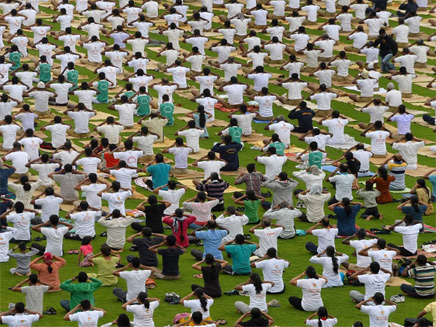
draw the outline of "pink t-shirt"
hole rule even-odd
[[[86,244],[88,245],[82,245],[80,246],[80,250],[86,258],[87,255],[92,253],[93,252],[93,248],[91,244]]]

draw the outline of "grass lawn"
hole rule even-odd
[[[266,300],[277,299],[281,304],[281,308],[271,308],[269,312],[274,319],[277,326],[302,326],[309,313],[301,312],[291,308],[287,300],[289,296],[301,296],[301,289],[288,285],[289,280],[303,271],[307,266],[310,255],[305,249],[305,242],[317,242],[314,236],[305,236],[286,241],[278,240],[279,256],[291,262],[283,277],[287,286],[284,294],[276,296],[268,295]],[[190,285],[194,283],[203,284],[192,276],[197,272],[190,267],[195,261],[189,253],[194,246],[190,246],[180,260],[180,267],[182,278],[178,281],[168,281],[156,280],[157,287],[149,292],[149,296],[161,298],[161,306],[155,311],[154,320],[157,327],[171,324],[174,314],[188,311],[180,305],[170,305],[162,301],[166,292],[175,292],[182,297],[190,292]],[[353,322],[360,320],[368,327],[368,316],[359,312],[348,295],[350,290],[357,289],[363,293],[364,287],[354,288],[346,285],[342,287],[322,290],[323,301],[330,313],[338,318],[338,326],[351,326]],[[24,295],[7,290],[23,279],[9,274],[9,269],[14,267],[15,261],[11,260],[7,263],[2,263],[0,273],[0,309],[5,312],[9,302],[24,301]],[[44,307],[53,306],[59,313],[54,316],[47,316],[35,326],[75,326],[76,323],[63,321],[64,310],[59,305],[60,299],[69,299],[69,292],[61,292],[46,294],[44,300]],[[234,302],[240,300],[248,302],[248,297],[224,296],[216,300],[210,312],[213,319],[226,319],[231,327],[239,316],[234,307]],[[112,321],[122,312],[121,303],[112,294],[112,288],[100,288],[96,293],[96,306],[105,309],[107,313],[100,323]],[[402,213],[396,209],[397,204],[379,205],[379,209],[384,215],[383,221],[357,219],[357,223],[360,227],[369,228],[392,224],[395,220],[403,217]],[[415,317],[429,301],[407,298],[405,303],[401,303],[397,311],[388,320],[402,323],[406,317]],[[61,271],[61,282],[76,275],[79,271],[96,272],[96,268],[78,268],[76,255],[64,255],[68,263]],[[355,109],[353,105],[333,100],[333,108],[358,121],[368,121],[368,116]],[[238,284],[246,280],[246,277],[221,275],[221,283],[223,291],[231,290]],[[417,137],[435,141],[433,129],[413,123],[412,131]],[[246,144],[239,156],[241,167],[250,164],[259,152],[250,149],[250,145]],[[216,134],[221,128],[209,128],[210,139],[201,141],[200,147],[208,150],[218,138]],[[346,126],[346,132],[361,142],[369,142],[360,135],[356,123]],[[183,97],[175,95],[175,103],[192,110],[196,108],[196,104]],[[174,132],[186,124],[179,119],[175,119],[175,126],[165,128],[165,135],[173,139]],[[422,96],[433,97],[434,92],[414,84],[413,92]],[[337,240],[337,250],[350,255],[350,262],[355,262],[352,248],[343,245]],[[419,164],[435,167],[435,159],[419,156]],[[64,251],[80,247],[79,242],[64,240]],[[401,235],[392,234],[385,237],[388,242],[402,244]],[[342,155],[342,151],[328,148],[329,158],[336,159]],[[386,287],[386,297],[400,293],[399,287]],[[97,236],[92,244],[96,253],[105,239]],[[421,105],[407,103],[408,108],[422,110],[430,113],[433,111]],[[296,170],[295,163],[288,161],[283,169],[289,174]],[[419,244],[434,239],[434,234],[422,234],[419,238]],[[263,132],[264,124],[253,124],[253,129],[270,137],[271,132]],[[79,73],[91,79],[96,75],[80,66]],[[292,135],[292,144],[303,148],[307,145]],[[435,227],[435,215],[424,218],[425,223]],[[287,114],[286,110],[278,106],[274,106],[274,115]],[[127,201],[127,208],[135,208],[140,200],[131,199]],[[107,105],[95,105],[96,110],[111,113],[115,112],[107,109]],[[296,229],[308,229],[312,224],[296,222]],[[271,92],[283,94],[285,89],[277,86],[271,86]],[[265,66],[266,70],[273,73],[279,73],[278,66]],[[407,176],[407,186],[411,188],[415,182],[415,178]],[[156,59],[156,52],[148,48],[147,52],[150,59]],[[123,264],[127,255],[132,254],[126,244],[126,250],[122,254]],[[156,79],[163,78],[164,73],[150,71]],[[224,112],[216,111],[216,118],[226,120]],[[380,86],[384,88],[389,81],[384,76],[380,81]],[[189,190],[181,200],[191,198],[195,193]],[[151,34],[151,38],[165,41],[161,35]],[[350,55],[351,60],[363,59],[362,55]],[[225,197],[226,205],[232,205],[229,193]],[[224,176],[224,179],[233,184],[235,177]],[[126,288],[124,280],[120,279],[117,287]],[[321,33],[318,29],[309,31],[315,37]],[[55,14],[52,10],[43,7],[43,13]],[[96,225],[97,235],[104,230],[101,226]],[[48,23],[52,24],[54,30],[59,29],[58,25],[44,19]],[[428,60],[430,65],[435,65],[436,61],[434,57]],[[182,49],[189,49],[189,45],[181,42]],[[423,32],[430,34],[432,29],[422,28]],[[304,80],[315,81],[312,77],[303,76]],[[264,172],[264,166],[257,164],[258,170]],[[127,236],[133,234],[133,230],[128,227]],[[326,182],[324,185],[334,192],[330,184]],[[78,51],[84,53],[84,48],[77,47]],[[321,274],[322,268],[317,265],[317,271]],[[241,76],[241,80],[248,83],[250,81]],[[371,168],[374,172],[378,168],[372,164]],[[357,75],[357,70],[351,70],[352,75]],[[45,123],[40,121],[38,129]],[[30,54],[35,55],[36,51],[31,50]],[[345,37],[341,35],[341,41],[345,41]],[[391,20],[392,27],[397,23]],[[139,190],[147,196],[148,192]],[[299,188],[305,188],[300,182]],[[155,92],[151,91],[152,96],[156,96]],[[250,226],[245,226],[246,233]],[[387,151],[393,152],[390,146]],[[207,50],[208,56],[213,54]],[[223,13],[219,10],[215,14]],[[163,61],[163,57],[156,60]],[[73,101],[78,100],[72,96]],[[217,73],[223,74],[215,69]]]

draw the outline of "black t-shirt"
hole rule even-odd
[[[355,175],[359,172],[360,168],[361,165],[359,161],[355,160],[350,160],[352,161],[347,161],[348,167],[351,173]]]
[[[255,319],[251,319],[245,322],[238,323],[240,324],[240,325],[248,327],[257,327],[268,326],[268,320],[262,317],[261,318]]]
[[[179,269],[179,256],[185,253],[179,248],[167,248],[165,249],[158,249],[158,254],[162,255],[162,274],[168,276],[177,276],[180,274]]]
[[[303,110],[291,111],[289,115],[287,116],[291,119],[298,119],[299,129],[302,130],[308,131],[313,129],[313,124],[312,120],[315,115],[314,111],[310,109],[305,109]]]
[[[166,205],[162,203],[152,206],[145,206],[145,210],[144,210],[146,217],[146,227],[147,227],[151,228],[153,233],[163,233],[164,231],[162,220],[163,215],[166,208]]]
[[[134,238],[133,240],[133,244],[137,245],[140,260],[141,264],[148,266],[158,267],[158,262],[157,255],[153,252],[148,250],[149,247],[156,245],[164,241],[164,237],[146,237],[144,238]]]
[[[222,292],[219,281],[219,272],[221,271],[221,267],[220,263],[215,265],[211,267],[207,266],[202,266],[201,269],[203,275],[204,283],[204,291],[207,295],[212,296],[221,296]]]

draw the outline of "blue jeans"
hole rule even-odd
[[[390,53],[382,57],[381,64],[381,69],[383,72],[387,72],[391,70],[395,70],[395,65],[392,63],[390,61],[394,54]]]

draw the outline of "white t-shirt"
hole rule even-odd
[[[388,321],[390,313],[396,311],[397,307],[394,305],[379,305],[373,306],[367,305],[363,305],[360,309],[362,313],[363,312],[369,315],[370,317],[370,322],[369,326],[372,327],[385,327],[389,326]]]
[[[149,303],[149,307],[147,310],[142,304],[136,305],[129,305],[126,307],[126,311],[134,314],[134,318],[133,323],[134,324],[138,326],[149,327],[154,327],[155,325],[153,319],[153,313],[155,309],[159,306],[159,302],[157,301],[153,301]]]
[[[336,98],[337,98],[337,94],[336,93],[328,92],[320,92],[322,93],[317,93],[311,96],[310,95],[310,100],[315,100],[317,103],[317,109],[320,110],[330,110],[331,108],[331,101]],[[331,76],[330,78],[330,85],[331,83]],[[322,83],[320,84],[324,84],[326,83]],[[321,78],[320,81],[321,83]],[[328,88],[327,84],[326,85]],[[323,123],[325,122],[324,120]]]
[[[132,178],[133,178],[138,176],[137,171],[132,169],[126,168],[121,168],[117,170],[110,170],[110,174],[113,175],[120,184],[120,186],[124,188],[131,189]]]
[[[191,309],[191,313],[198,311],[202,313],[204,319],[210,318],[210,307],[213,305],[214,301],[213,299],[207,299],[207,305],[206,303],[207,311],[204,310],[201,305],[200,300],[196,299],[194,300],[188,300],[183,302],[184,307],[190,308]]]
[[[270,281],[274,282],[274,286],[269,289],[269,292],[273,293],[277,293],[283,291],[284,287],[284,283],[282,277],[284,269],[289,267],[289,262],[281,259],[272,258],[272,259],[260,261],[255,263],[256,268],[263,269],[263,274],[264,280]]]
[[[89,128],[88,124],[91,117],[95,116],[95,112],[81,111],[75,112],[69,111],[67,114],[74,120],[75,126],[75,133],[81,134],[89,132]]]
[[[167,201],[171,203],[169,207],[165,209],[164,214],[167,215],[172,215],[179,206],[179,202],[181,198],[185,193],[186,192],[184,188],[180,188],[182,189],[170,190],[159,190],[159,194],[158,195],[165,201]]]
[[[96,311],[83,311],[75,313],[69,316],[70,320],[70,321],[74,321],[78,322],[78,327],[97,327],[99,318],[102,318],[104,314],[102,311],[94,310]]]
[[[76,161],[77,166],[78,165],[80,165],[83,167],[83,171],[88,175],[91,173],[97,173],[98,166],[101,162],[101,159],[100,159],[96,157],[85,157]]]
[[[283,121],[276,123],[272,124],[269,126],[269,130],[271,130],[278,135],[280,139],[284,144],[289,146],[290,144],[290,136],[291,132],[294,128],[295,127],[291,124],[290,124]]]
[[[301,279],[297,281],[297,287],[302,288],[303,295],[301,304],[303,309],[306,311],[317,311],[320,306],[323,306],[323,302],[321,296],[321,288],[326,284],[325,280],[321,278],[320,279],[316,279],[310,278],[312,279]]]
[[[309,83],[303,82],[291,82],[287,83],[283,83],[282,86],[283,87],[288,90],[288,99],[293,100],[300,100],[302,99],[302,95],[301,93],[308,84]]]
[[[227,165],[226,164],[226,163],[222,161],[216,160],[210,160],[206,161],[202,161],[198,162],[198,167],[204,170],[204,179],[206,179],[211,176],[209,175],[213,172],[217,172],[219,176],[220,175],[219,173],[221,168]]]
[[[274,154],[268,157],[258,157],[257,161],[265,165],[265,176],[269,179],[267,180],[272,180],[276,178],[276,177],[282,170],[283,166],[286,162],[288,157],[284,156],[278,156]]]
[[[27,169],[26,164],[30,161],[30,157],[28,153],[23,151],[15,151],[5,156],[5,160],[12,161],[12,166],[16,169],[15,173],[20,174],[29,172],[28,171],[28,167]]]
[[[35,214],[31,212],[25,211],[21,213],[17,213],[13,212],[7,215],[6,218],[8,222],[12,222],[14,227],[16,231],[13,237],[17,240],[29,240],[31,239],[30,228],[30,220],[34,218],[35,218]]]
[[[336,192],[335,197],[338,201],[342,201],[343,198],[346,197],[351,200],[353,199],[352,192],[352,187],[355,177],[354,175],[346,173],[342,173],[337,175],[336,175],[329,178],[330,183],[331,182],[336,182]]]
[[[321,257],[313,256],[310,260],[311,263],[315,263],[323,265],[323,270],[322,275],[327,278],[328,282],[322,287],[335,287],[342,286],[343,284],[341,277],[338,269],[338,273],[335,273],[333,269],[333,263],[332,258],[327,256]],[[344,255],[335,257],[339,266],[344,262],[348,260],[348,255]]]
[[[316,43],[313,44],[318,47],[322,50],[324,50],[319,56],[319,57],[324,58],[329,58],[333,56],[333,48],[335,44],[335,41],[333,40],[322,40],[314,42]]]
[[[369,274],[359,275],[358,278],[359,282],[365,284],[365,294],[364,299],[366,300],[372,297],[375,293],[379,292],[385,295],[385,285],[386,283],[390,278],[392,276],[381,271],[377,274]]]
[[[50,125],[46,127],[46,131],[47,130],[51,132],[51,142],[53,147],[57,148],[63,145],[66,141],[66,133],[69,128],[70,130],[70,125],[58,124],[53,124],[55,125]]]
[[[153,150],[153,146],[154,142],[158,139],[158,136],[151,134],[149,134],[145,136],[140,136],[134,137],[132,138],[133,142],[137,142],[138,148],[142,150],[144,154],[145,155],[149,156],[154,154]]]
[[[126,165],[132,167],[137,167],[137,165],[138,159],[144,155],[143,151],[131,150],[126,150],[122,152],[116,152],[113,154],[115,159],[119,159],[124,161],[128,164]]]
[[[273,228],[269,227],[267,227],[263,229],[255,229],[254,231],[254,235],[256,235],[259,239],[259,246],[260,246],[258,250],[256,250],[256,255],[260,256],[258,257],[263,257],[269,248],[275,248],[277,251],[277,240],[283,229],[282,227]]]
[[[322,124],[323,126],[327,126],[329,130],[329,133],[332,133],[333,135],[328,142],[330,144],[342,144],[345,142],[344,127],[349,123],[348,119],[336,118],[332,119],[323,121]]]
[[[358,254],[359,252],[372,246],[377,243],[377,239],[371,239],[369,240],[363,239],[361,240],[354,240],[350,241],[350,246],[354,247],[355,248],[357,261],[356,266],[360,268],[368,268],[371,263],[371,258],[367,256],[363,256]]]
[[[231,118],[235,118],[238,122],[238,126],[242,129],[242,134],[245,135],[251,135],[252,133],[252,128],[251,124],[253,119],[256,117],[256,113],[245,113],[247,114],[237,115],[232,115]]]
[[[396,142],[392,146],[393,149],[399,151],[403,158],[407,163],[408,164],[407,168],[410,169],[416,169],[416,168],[418,161],[417,156],[418,150],[425,146],[425,142],[424,141],[418,142],[408,141],[405,143],[400,143]]]
[[[348,37],[348,39],[353,40],[353,44],[352,46],[357,49],[361,49],[366,43],[368,39],[368,35],[364,32],[356,32]]]
[[[13,143],[15,142],[16,138],[16,134],[20,129],[21,128],[17,125],[13,124],[6,124],[8,125],[4,125],[0,126],[0,132],[2,133],[3,137],[3,148],[8,149],[12,149],[13,147]]]
[[[307,12],[307,17],[308,21],[312,22],[316,22],[317,20],[317,13],[320,8],[319,6],[315,5],[309,5],[301,8],[303,11]]]
[[[243,103],[244,102],[243,97],[244,93],[247,88],[247,85],[241,84],[230,84],[232,85],[228,85],[223,88],[223,91],[227,93],[228,97],[228,103],[231,105],[239,105]],[[234,118],[233,115],[232,118]]]
[[[186,143],[188,147],[190,147],[196,152],[200,151],[199,141],[200,137],[204,132],[204,129],[191,128],[186,130],[180,131],[178,133],[179,136],[184,136],[186,139]]]
[[[39,158],[39,147],[43,142],[40,138],[36,137],[26,137],[17,142],[19,142],[24,147],[24,151],[28,153],[30,157],[31,160],[35,160],[35,159]]]
[[[39,315],[35,314],[16,314],[13,316],[11,315],[2,317],[2,323],[12,327],[28,327],[32,326],[32,323],[39,321]]]
[[[95,219],[100,216],[100,211],[94,211],[88,210],[90,211],[83,211],[71,214],[71,220],[74,220],[74,232],[82,238],[88,236],[95,237]]]
[[[118,144],[120,140],[120,132],[124,130],[124,126],[113,124],[109,125],[98,126],[96,131],[103,133],[106,138],[108,139],[110,145],[111,144]]]
[[[74,160],[79,154],[79,153],[73,150],[69,151],[62,151],[54,154],[53,157],[53,158],[61,161],[62,165],[63,166],[67,164],[71,164]]]
[[[258,103],[259,109],[259,115],[263,117],[272,117],[273,115],[273,102],[277,99],[276,96],[257,96],[253,99]]]
[[[386,250],[380,250],[376,251],[372,250],[368,252],[369,259],[373,259],[374,261],[379,263],[380,267],[389,271],[392,272],[392,260],[396,255],[396,251]]]
[[[325,150],[325,146],[328,141],[330,140],[331,136],[329,135],[324,134],[320,134],[312,137],[305,137],[304,140],[307,144],[310,144],[312,142],[316,142],[319,150]]]
[[[167,69],[167,72],[172,74],[173,80],[173,82],[177,84],[180,88],[185,88],[189,85],[187,85],[186,74],[191,70],[189,69],[190,68],[178,66],[180,67],[175,67]]]
[[[134,115],[134,111],[136,108],[136,104],[133,104],[126,103],[119,105],[115,105],[114,107],[119,113],[119,123],[125,126],[132,126],[134,125],[134,121],[133,117]]]
[[[261,293],[256,293],[255,285],[251,284],[250,284],[242,286],[242,290],[249,293],[250,299],[249,309],[255,308],[257,308],[263,311],[267,311],[268,309],[266,301],[266,292],[271,289],[271,284],[269,283],[262,283],[262,291],[259,292]]]
[[[377,37],[379,34],[379,30],[384,26],[384,22],[382,19],[378,18],[368,18],[370,19],[365,19],[364,22],[368,27],[369,31],[369,36],[373,37]]]
[[[359,171],[362,172],[366,172],[370,170],[369,157],[370,159],[373,155],[372,152],[360,149],[361,150],[353,151],[352,152],[352,153],[355,159],[359,160],[361,165]]]
[[[279,61],[283,60],[283,52],[286,48],[286,45],[282,43],[272,43],[264,46],[265,50],[267,50],[270,54],[270,59],[275,61]]]
[[[317,252],[320,253],[324,251],[328,246],[331,246],[335,247],[335,238],[338,233],[338,229],[336,228],[324,228],[320,229],[316,229],[312,231],[313,235],[318,237],[318,243]]]
[[[396,42],[401,43],[408,43],[409,28],[407,25],[403,24],[395,27],[392,31],[392,32],[396,37]]]
[[[121,192],[111,193],[103,193],[102,195],[102,199],[107,201],[109,206],[109,212],[111,213],[116,209],[120,210],[121,214],[125,214],[125,200],[131,196],[132,196],[132,192],[130,191],[119,191]]]
[[[151,274],[151,270],[134,270],[130,271],[120,271],[120,277],[126,280],[127,286],[127,291],[126,300],[129,301],[137,297],[140,292],[146,292],[145,283],[147,279]]]
[[[374,123],[377,121],[379,121],[384,122],[384,118],[383,114],[390,109],[389,108],[388,106],[371,106],[362,109],[362,112],[367,113],[369,113],[370,117],[370,123]]]
[[[33,164],[32,163],[31,168],[37,171],[39,176],[38,180],[41,182],[41,185],[46,186],[50,186],[53,184],[53,180],[47,176],[52,173],[61,166],[57,163],[43,163],[39,164]]]
[[[331,65],[335,67],[337,67],[337,75],[340,76],[345,77],[349,75],[348,72],[349,66],[353,63],[349,60],[344,59],[341,59],[333,61]]]
[[[369,132],[365,134],[365,137],[371,138],[371,152],[375,154],[376,155],[384,155],[387,153],[386,146],[386,139],[390,136],[389,132],[385,131],[372,131],[374,132]]]
[[[94,184],[86,185],[82,185],[80,190],[86,193],[86,200],[90,206],[97,209],[101,209],[101,198],[97,194],[102,191],[106,188],[106,184],[100,184],[92,183]]]
[[[323,25],[323,30],[327,33],[330,38],[337,41],[339,40],[339,31],[341,31],[341,26],[334,24],[329,24],[324,26]]]
[[[68,232],[68,228],[66,227],[58,227],[57,229],[45,227],[41,227],[41,233],[46,236],[47,240],[46,248],[45,249],[45,253],[50,252],[52,255],[61,257],[63,254],[63,239],[64,235]]]
[[[169,149],[169,153],[173,154],[175,158],[175,168],[177,168],[184,169],[188,167],[188,161],[187,163],[188,155],[188,154],[192,153],[192,149],[188,147],[174,147]]]
[[[399,233],[403,235],[403,245],[405,249],[412,253],[416,253],[417,249],[417,241],[420,229],[422,230],[423,226],[421,223],[409,226],[395,226],[394,231]]]

